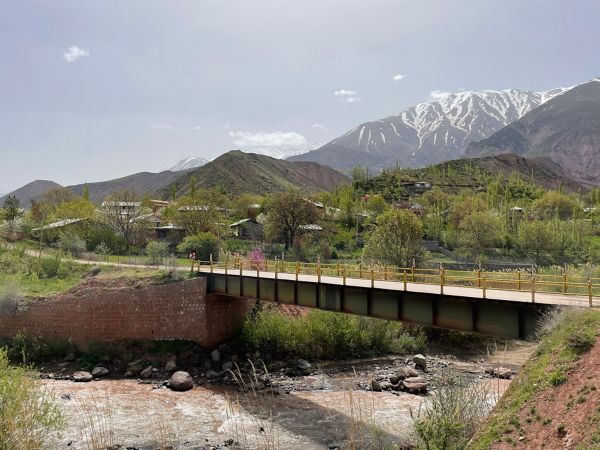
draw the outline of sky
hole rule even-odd
[[[191,155],[212,158],[232,149],[312,148],[327,142],[363,122],[391,116],[412,105],[452,91],[513,88],[543,90],[580,83],[600,75],[600,59],[598,55],[600,2],[589,0],[361,0],[163,0],[52,1],[0,0],[0,193],[6,193],[36,179],[49,179],[64,185],[110,179],[141,171],[160,171]]]

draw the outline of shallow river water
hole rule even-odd
[[[46,385],[57,399],[66,415],[67,426],[60,436],[53,436],[50,449],[104,449],[108,447],[144,449],[171,448],[182,449],[228,447],[238,444],[236,448],[287,449],[368,448],[373,441],[400,443],[411,442],[412,430],[411,410],[416,413],[427,397],[400,392],[372,392],[356,388],[371,376],[403,362],[398,358],[393,360],[348,363],[322,364],[314,376],[295,378],[291,385],[277,389],[277,396],[270,391],[241,393],[233,386],[200,385],[187,392],[179,393],[150,384],[138,384],[137,380],[105,379],[88,383],[75,383],[68,381],[45,381]],[[505,391],[511,381],[486,378],[482,376],[485,364],[496,361],[489,357],[478,361],[453,359],[447,364],[451,370],[471,374],[478,382],[488,384],[494,400]],[[512,359],[509,352],[504,352],[502,363],[517,369],[533,347],[516,348]]]

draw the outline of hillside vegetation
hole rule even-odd
[[[568,448],[586,449],[600,448],[600,410],[598,406],[600,399],[600,373],[597,369],[600,347],[597,338],[600,331],[600,310],[566,310],[556,320],[555,326],[543,339],[536,353],[519,373],[485,424],[479,431],[468,448],[473,450],[522,448]]]
[[[295,188],[305,191],[314,191],[332,190],[341,185],[350,181],[346,176],[328,167],[312,162],[290,162],[256,154],[246,153],[239,151],[231,151],[203,166],[185,173],[175,183],[177,196],[189,194],[190,180],[194,176],[198,188],[218,188],[221,192],[231,195],[237,195],[241,193],[263,195],[269,193],[282,192],[290,188]],[[170,185],[161,191],[163,197],[168,197],[171,193]]]

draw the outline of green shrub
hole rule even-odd
[[[577,353],[583,353],[591,349],[595,342],[596,338],[596,334],[595,330],[591,329],[574,329],[571,333],[567,338],[567,346]]]
[[[168,255],[169,247],[167,242],[161,241],[149,241],[146,247],[146,253],[149,258],[148,265],[159,265],[163,263],[163,259]]]
[[[196,253],[196,259],[200,261],[209,261],[211,254],[213,261],[219,261],[220,241],[214,234],[207,232],[205,233],[200,233],[192,236],[188,236],[178,245],[177,250],[187,256],[188,254],[192,252]]]
[[[71,232],[61,233],[58,243],[59,248],[64,251],[69,252],[73,257],[77,258],[81,257],[81,256],[86,249],[86,243],[84,239],[76,233]]]
[[[19,313],[24,307],[24,303],[21,297],[21,290],[19,284],[11,280],[0,286],[0,315],[14,315]]]
[[[306,316],[296,317],[289,317],[273,309],[266,309],[261,311],[254,317],[247,319],[242,329],[241,336],[242,343],[249,351],[258,352],[263,355],[269,353],[277,357],[300,357],[310,359],[335,359],[377,354],[417,352],[425,347],[425,337],[421,335],[411,336],[401,323],[320,311],[311,311]]]
[[[564,383],[567,379],[565,374],[563,370],[559,369],[552,372],[551,373],[549,377],[549,381],[552,386],[559,386],[559,385]]]
[[[465,377],[442,375],[436,384],[438,388],[427,404],[415,413],[411,412],[418,441],[418,448],[431,450],[452,449],[465,449],[470,440],[491,409],[487,391],[483,385],[469,380]]]
[[[27,369],[19,367],[11,367],[5,350],[0,349],[0,449],[38,450],[47,447],[46,439],[50,431],[59,430],[63,422],[59,408],[54,403],[50,394],[34,377]]]

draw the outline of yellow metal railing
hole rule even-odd
[[[486,298],[487,290],[499,290],[531,293],[531,301],[535,302],[536,294],[545,293],[585,297],[589,299],[589,306],[592,306],[593,298],[600,296],[600,278],[588,278],[581,276],[564,274],[560,275],[537,274],[523,271],[509,272],[497,272],[477,270],[470,271],[424,268],[411,267],[407,268],[383,265],[310,263],[266,260],[253,261],[236,258],[219,262],[207,261],[194,261],[200,271],[222,270],[230,274],[240,274],[244,271],[255,271],[258,277],[262,271],[277,274],[295,274],[297,280],[299,275],[316,275],[320,283],[322,277],[331,277],[342,278],[345,285],[347,279],[368,279],[373,287],[376,281],[401,282],[405,291],[410,284],[440,285],[440,293],[444,294],[444,287],[472,287],[481,289],[483,298]]]

